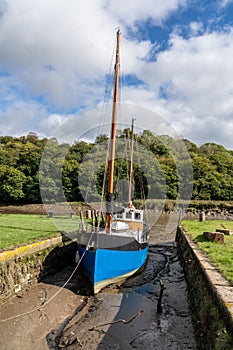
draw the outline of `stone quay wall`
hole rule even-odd
[[[207,256],[203,254],[187,233],[179,226],[177,230],[176,238],[179,257],[183,266],[188,287],[189,300],[193,323],[196,335],[198,349],[203,350],[214,349],[229,350],[233,349],[233,287],[218,271],[210,262]]]
[[[56,237],[6,251],[0,252],[0,301],[20,291],[25,284],[32,284],[39,281],[44,277],[57,271],[63,268],[69,264],[74,264],[77,245],[74,236],[70,235],[71,236],[62,236]]]

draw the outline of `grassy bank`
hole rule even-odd
[[[211,261],[219,270],[224,277],[233,285],[233,236],[224,236],[224,243],[211,242],[206,239],[203,234],[204,231],[216,231],[216,229],[220,229],[222,224],[228,228],[228,229],[233,230],[233,222],[229,221],[220,221],[222,220],[200,222],[196,220],[185,220],[181,222],[185,231],[190,234],[192,238],[202,250],[206,254],[207,254]]]
[[[52,219],[52,220],[45,215],[41,215],[13,214],[8,215],[6,214],[0,214],[0,249],[7,249],[45,239],[57,236],[61,234],[61,231],[68,233],[77,230],[79,223],[79,219],[75,217],[76,218],[71,219],[68,217],[57,217]]]

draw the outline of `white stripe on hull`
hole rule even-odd
[[[102,289],[107,286],[111,284],[117,283],[118,284],[122,284],[126,279],[134,274],[142,268],[140,267],[138,268],[120,276],[117,276],[113,278],[106,279],[102,281],[100,281],[94,284],[94,294],[96,294]]]

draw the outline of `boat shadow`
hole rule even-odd
[[[97,332],[104,335],[99,340],[99,342],[96,349],[101,350],[112,348],[120,348],[125,349],[137,347],[137,343],[139,336],[144,338],[144,335],[147,334],[147,330],[143,329],[145,324],[148,324],[149,320],[151,321],[152,315],[155,315],[155,311],[156,303],[145,299],[142,295],[134,293],[130,293],[130,295],[123,293],[119,307],[116,294],[111,297],[111,302],[105,310],[111,313],[111,309],[116,309],[111,322],[105,326],[105,325],[96,325],[92,332]]]
[[[49,284],[62,288],[65,288],[69,290],[78,295],[87,296],[91,295],[92,288],[91,284],[89,280],[84,273],[81,267],[77,268],[77,264],[75,262],[75,256],[77,249],[77,244],[74,240],[74,235],[62,233],[62,243],[50,251],[48,255],[46,255],[42,263],[41,270],[38,278],[38,282]]]
[[[154,254],[150,254],[144,269],[126,280],[121,286],[112,284],[105,288],[99,293],[91,297],[83,298],[83,303],[77,307],[74,313],[65,320],[55,332],[47,334],[47,341],[51,349],[61,349],[65,343],[67,349],[82,348],[89,349],[114,349],[121,348],[123,349],[132,348],[145,342],[145,338],[152,330],[145,330],[145,325],[151,324],[152,320],[155,318],[159,291],[159,283],[153,284],[160,267],[156,268],[158,264],[158,259]],[[81,280],[80,281],[84,287],[85,282]],[[153,334],[156,337],[156,329]]]

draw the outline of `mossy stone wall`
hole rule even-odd
[[[54,273],[68,265],[74,264],[74,259],[77,246],[76,242],[67,242],[63,243],[59,243],[55,246],[51,246],[33,253],[22,256],[17,256],[8,260],[6,259],[0,263],[0,300],[2,300],[21,290],[22,286],[26,284],[32,284],[40,280],[47,275]]]
[[[231,329],[229,328],[224,316],[215,299],[210,286],[195,256],[187,243],[181,227],[178,227],[177,232],[176,239],[178,247],[178,251],[179,257],[183,266],[188,287],[189,301],[198,350],[233,350],[233,337]]]

